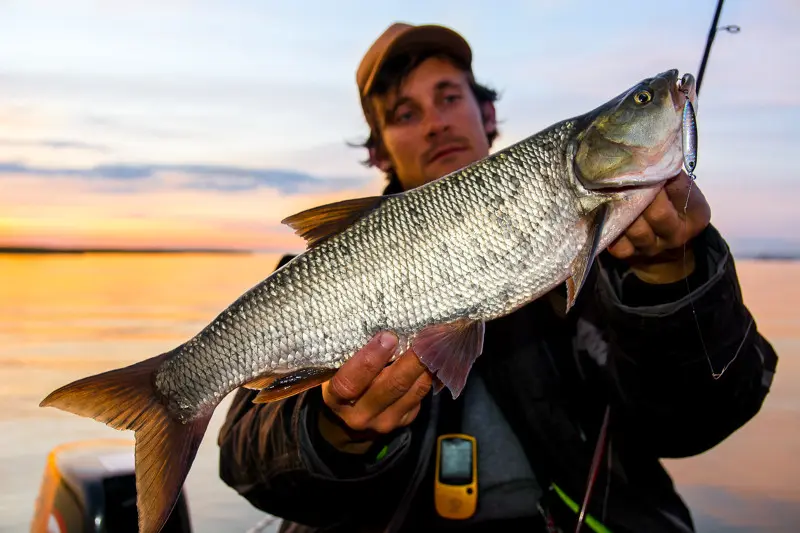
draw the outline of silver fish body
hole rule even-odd
[[[284,373],[304,367],[337,368],[379,331],[392,331],[405,341],[403,348],[427,325],[452,323],[460,318],[484,322],[508,313],[564,282],[586,239],[588,228],[581,224],[584,209],[576,184],[570,180],[563,155],[575,123],[569,122],[443,179],[388,199],[343,232],[300,255],[242,297],[194,339],[177,350],[157,372],[156,386],[174,402],[174,409],[188,417],[215,404],[230,391],[267,372]]]
[[[393,331],[401,340],[401,351],[410,347],[455,397],[461,392],[474,359],[482,352],[484,323],[512,312],[566,282],[568,311],[580,292],[595,257],[629,226],[654,198],[665,182],[679,172],[682,161],[681,129],[683,96],[678,90],[675,69],[644,80],[592,112],[559,123],[460,170],[415,189],[391,196],[351,200],[302,212],[285,221],[308,240],[308,249],[245,293],[191,339],[167,353],[128,367],[85,378],[54,391],[42,403],[136,432],[136,461],[140,530],[145,533],[159,532],[175,501],[215,407],[228,394],[242,385],[261,391],[255,401],[273,401],[321,383],[380,331]]]

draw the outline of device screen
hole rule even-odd
[[[441,482],[448,485],[466,485],[472,482],[473,457],[472,442],[468,440],[455,437],[441,440],[441,452],[439,477]]]

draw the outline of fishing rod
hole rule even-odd
[[[718,0],[714,16],[708,35],[707,40],[698,75],[696,85],[696,93],[699,95],[700,88],[703,78],[711,47],[718,31],[726,31],[733,34],[739,33],[741,29],[739,26],[735,25],[718,26],[718,23],[724,1],[725,0]]]

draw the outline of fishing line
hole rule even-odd
[[[732,359],[724,366],[720,372],[716,372],[714,368],[705,344],[695,307],[691,296],[689,300],[698,335],[711,372],[711,375],[714,380],[719,380],[729,367],[736,359],[743,346],[746,339],[754,323],[754,317],[751,316],[750,322],[736,351]],[[686,244],[684,241],[683,250],[683,262],[684,278],[687,288],[687,292],[691,294],[691,288],[689,284],[686,263]],[[690,184],[687,196],[686,205],[688,206],[689,195],[691,191],[691,185],[695,178],[694,174],[690,174]],[[684,209],[684,229],[686,226],[686,206]]]
[[[683,117],[682,131],[684,166],[689,178],[689,185],[683,211],[684,237],[686,234],[688,205],[693,184],[696,179],[694,172],[696,167],[697,147],[697,137],[695,113],[689,98],[688,89],[682,89],[686,99]],[[716,372],[705,344],[693,300],[690,296],[689,300],[697,332],[710,369],[712,378],[716,380],[720,379],[725,372],[738,356],[754,323],[754,317],[752,316],[743,336],[742,340],[733,357],[723,368],[720,372]],[[691,289],[688,278],[688,270],[686,264],[686,240],[684,240],[683,249],[683,265],[684,279],[688,292],[691,296]]]

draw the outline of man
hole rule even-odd
[[[260,510],[285,518],[281,531],[490,531],[573,531],[578,518],[570,503],[582,504],[594,450],[603,452],[589,506],[591,527],[597,530],[666,532],[693,531],[691,517],[658,460],[663,457],[686,457],[710,449],[756,415],[767,393],[778,358],[769,343],[758,333],[741,298],[733,262],[725,242],[710,223],[710,209],[700,190],[694,186],[686,215],[682,214],[689,178],[681,172],[616,243],[602,253],[576,307],[565,317],[563,291],[557,290],[510,315],[487,324],[484,348],[458,401],[431,393],[431,375],[411,351],[389,364],[397,340],[391,335],[377,336],[322,386],[275,404],[251,404],[255,391],[238,390],[219,437],[221,478]],[[370,136],[366,143],[368,162],[388,175],[387,194],[416,187],[485,157],[498,133],[494,104],[497,94],[474,81],[470,48],[460,35],[444,27],[396,24],[387,29],[367,52],[356,74]],[[478,498],[476,513],[462,521],[441,516],[434,507],[436,436],[448,432],[464,433],[477,438]],[[717,372],[737,355],[720,379],[712,379],[709,362]],[[607,405],[610,413],[607,439],[600,439]]]

